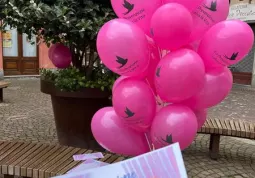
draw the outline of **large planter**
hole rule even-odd
[[[52,82],[49,82],[41,79],[41,92],[51,95],[51,98],[58,137],[60,144],[70,146],[98,150],[102,150],[102,149],[95,140],[92,134],[91,129],[91,120],[95,112],[101,108],[107,106],[111,105],[109,98],[111,92],[104,92],[98,89],[85,88],[79,91],[75,92],[64,92],[57,89]]]

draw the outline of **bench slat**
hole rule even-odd
[[[220,123],[223,129],[222,132],[222,134],[227,135],[228,131],[228,129],[224,121],[223,120],[219,120]]]
[[[20,155],[20,152],[24,149],[29,145],[29,143],[25,143],[23,144],[16,149],[3,159],[0,161],[1,169],[1,173],[3,174],[7,174],[7,168],[9,164],[9,162],[17,157],[21,156]]]
[[[208,123],[208,119],[207,119],[204,125],[205,129],[206,134],[207,133],[210,133],[210,129]]]
[[[244,124],[246,135],[245,133],[246,138],[252,138],[250,137],[251,133],[250,128],[250,124],[246,122]]]
[[[0,141],[0,145],[4,144],[5,142],[4,141]]]
[[[239,121],[238,120],[241,131],[241,137],[245,138],[246,133],[245,128],[245,123],[243,121]]]
[[[69,147],[62,152],[54,156],[54,159],[53,159],[45,164],[39,168],[39,177],[37,178],[43,178],[45,175],[45,171],[52,166],[60,161],[61,161],[62,158],[66,155],[73,151],[73,148]]]
[[[234,120],[236,121],[233,121],[237,132],[236,133],[237,135],[235,136],[240,137],[241,137],[241,129],[238,121]]]
[[[0,81],[0,88],[5,88],[9,86],[10,84],[10,82],[2,81]]]
[[[44,150],[47,146],[42,144],[38,144],[35,148],[34,146],[34,149],[29,150],[30,153],[28,153],[28,156],[21,160],[20,161],[18,164],[17,162],[15,166],[14,164],[14,175],[19,176],[21,176],[21,167],[32,159],[38,154]]]
[[[50,164],[46,170],[45,168],[44,176],[41,177],[41,178],[48,178],[50,177],[50,173],[55,169],[62,164],[63,164],[69,160],[67,159],[73,159],[73,155],[78,154],[78,152],[82,149],[78,148],[73,148],[70,152],[62,157],[56,162],[51,165]],[[39,176],[40,175],[40,170],[39,172]],[[40,177],[41,176],[38,177],[40,178]]]
[[[59,147],[55,150],[54,151],[54,152],[47,155],[45,159],[41,160],[40,159],[38,163],[35,167],[34,165],[33,172],[33,176],[34,178],[38,178],[39,176],[39,172],[40,168],[47,164],[47,163],[51,161],[55,158],[56,158],[56,156],[60,154],[68,148],[69,147],[64,146],[64,147],[59,146],[61,147]]]
[[[118,159],[116,159],[113,163],[121,162],[122,161],[126,159],[125,157],[118,157]]]
[[[56,173],[56,175],[62,175],[66,173],[73,168],[79,165],[82,161],[74,161],[74,162],[67,166],[63,168]],[[92,150],[87,150],[86,149],[85,154],[89,154],[92,153]]]
[[[1,148],[0,149],[1,150],[0,153],[1,157],[0,158],[0,174],[4,174],[2,172],[2,164],[5,163],[3,162],[11,157],[9,156],[10,154],[13,155],[13,152],[20,152],[16,150],[23,144],[21,143],[15,143],[5,142],[7,143],[0,145],[3,147]],[[10,147],[12,148],[9,148]]]
[[[45,174],[49,174],[49,177],[56,176],[58,173],[60,171],[66,167],[70,168],[68,170],[68,171],[75,167],[76,166],[71,166],[73,167],[69,166],[73,163],[79,162],[78,161],[74,161],[72,156],[70,157],[66,160],[66,161],[59,165],[55,168],[51,170],[47,170]],[[88,150],[81,149],[75,154],[86,154],[86,151]]]
[[[214,133],[217,133],[218,134],[220,129],[222,129],[218,127],[216,121],[214,119],[210,119],[210,120],[212,124],[214,129]]]
[[[231,128],[229,120],[224,120],[225,123],[228,129],[228,133],[227,133],[230,137],[232,133],[232,128]]]
[[[221,123],[219,119],[214,119],[216,124],[216,127],[220,128],[219,129],[219,134],[223,134],[224,127]]]
[[[44,155],[54,148],[54,146],[44,145],[43,149],[44,147],[44,149],[37,154],[31,159],[26,162],[26,163],[21,166],[21,175],[22,177],[30,177],[32,176],[32,172],[30,175],[31,176],[28,176],[27,171],[27,169],[33,165],[36,161],[40,160],[43,156]]]
[[[211,119],[206,120],[208,121],[207,124],[208,122],[209,129],[209,133],[215,133],[213,125],[211,121]]]
[[[117,155],[112,155],[112,156],[104,162],[111,164],[112,163],[117,159],[118,159],[119,156]]]
[[[11,163],[12,164],[8,166],[8,174],[11,175],[16,175],[14,174],[15,172],[15,167],[16,165],[17,174],[18,172],[17,176],[20,176],[20,170],[19,172],[20,167],[21,166],[19,166],[22,161],[26,159],[35,151],[43,145],[41,144],[37,144],[35,145],[30,149],[25,152],[22,156],[15,160],[15,162]]]
[[[233,120],[229,120],[229,121],[231,128],[231,135],[233,136],[237,136],[237,129],[236,128]]]
[[[254,124],[250,123],[251,137],[253,140],[255,137],[255,131]]]
[[[14,171],[13,167],[14,169],[13,165],[15,165],[15,163],[24,158],[24,156],[28,155],[26,153],[31,149],[37,145],[35,143],[31,143],[23,149],[21,150],[20,151],[17,155],[7,161],[6,163],[2,165],[2,170],[4,174],[13,175],[14,175]]]

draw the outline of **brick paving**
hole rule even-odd
[[[28,141],[54,144],[58,144],[50,99],[50,96],[41,93],[39,87],[39,79],[35,78],[21,78],[19,79],[9,79],[12,84],[9,88],[4,90],[4,103],[0,103],[0,140]],[[232,178],[255,177],[255,141],[251,140],[227,137],[221,137],[220,159],[216,161],[211,160],[208,156],[209,135],[199,134],[193,144],[188,149],[184,151],[184,158],[189,177],[200,178],[215,178],[219,177],[228,178]],[[252,121],[255,117],[255,90],[247,88],[234,87],[233,91],[227,99],[218,106],[210,110],[209,116],[212,117],[235,119],[244,119]]]

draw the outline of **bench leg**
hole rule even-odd
[[[3,102],[3,88],[0,88],[0,102]]]
[[[220,139],[220,135],[216,134],[211,134],[210,137],[210,141],[209,154],[211,159],[217,160],[219,156]]]

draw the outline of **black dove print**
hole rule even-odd
[[[217,10],[217,0],[213,1],[212,0],[210,7],[209,7],[204,4],[204,6],[205,8],[210,10],[214,12],[218,11]]]
[[[167,134],[166,139],[161,138],[162,140],[163,141],[168,144],[173,144],[173,140],[172,135],[168,135]]]
[[[115,61],[117,62],[122,65],[121,66],[117,68],[121,69],[122,68],[127,64],[128,60],[129,59],[125,59],[118,56],[116,56],[117,60]]]
[[[130,109],[126,107],[125,114],[126,112],[127,117],[125,118],[130,118],[134,116],[136,114],[130,110]]]
[[[159,144],[163,146],[167,146],[173,144],[174,143],[173,140],[172,134],[168,135],[167,134],[165,139],[164,139],[161,137],[155,137],[155,141]]]
[[[123,7],[127,9],[127,12],[123,13],[125,15],[129,14],[134,8],[134,4],[132,4],[126,0],[124,0]]]
[[[235,61],[239,53],[237,52],[235,53],[233,53],[231,57],[226,57],[228,56],[224,55],[225,58],[233,61],[234,59]]]
[[[154,36],[154,32],[152,28],[150,30],[151,35]]]
[[[160,67],[158,68],[157,68],[156,72],[156,76],[159,77],[160,77],[161,67]]]

